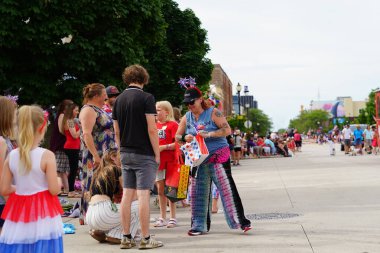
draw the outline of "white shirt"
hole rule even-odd
[[[350,128],[344,128],[342,131],[342,132],[344,139],[350,139],[352,134],[352,132]]]

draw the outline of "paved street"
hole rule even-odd
[[[302,152],[291,158],[272,158],[243,160],[240,167],[233,167],[233,173],[248,217],[252,219],[253,229],[246,235],[239,231],[229,229],[222,213],[213,215],[211,231],[205,236],[189,237],[186,233],[190,225],[189,208],[178,208],[179,227],[173,229],[161,228],[152,228],[151,233],[166,244],[163,248],[155,249],[154,252],[268,252],[285,253],[289,252],[312,253],[342,252],[349,253],[380,252],[380,156],[345,156],[340,150],[335,157],[329,156],[328,145],[305,144]],[[64,236],[65,253],[73,253],[122,252],[117,245],[99,244],[87,234],[88,226],[78,226],[78,219],[63,219],[76,225],[77,234]],[[158,217],[158,209],[152,206],[152,217]],[[136,253],[137,249],[132,249],[127,251]]]

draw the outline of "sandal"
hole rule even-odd
[[[167,228],[173,228],[177,226],[177,221],[178,220],[171,218],[168,223],[167,226]]]
[[[69,192],[67,196],[69,198],[81,198],[81,195],[83,194],[76,192]]]
[[[121,243],[121,239],[107,236],[105,237],[105,241],[111,244],[119,244]]]
[[[155,222],[154,227],[163,227],[167,225],[166,221],[162,218],[160,218]]]
[[[58,196],[62,196],[63,197],[68,196],[68,193],[66,192],[60,191],[62,192],[58,193]]]
[[[101,243],[105,242],[106,236],[104,232],[103,231],[95,230],[90,230],[89,233],[93,238]]]

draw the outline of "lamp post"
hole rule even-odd
[[[241,83],[238,83],[236,89],[238,97],[238,113],[239,117],[241,115],[240,106],[240,93],[242,88],[240,84]]]

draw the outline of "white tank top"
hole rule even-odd
[[[21,195],[30,195],[47,190],[48,186],[46,175],[41,169],[41,160],[42,156],[46,149],[38,147],[30,151],[31,160],[32,164],[32,170],[27,174],[23,174],[25,173],[20,174],[19,167],[21,164],[20,157],[19,148],[11,151],[9,155],[9,163],[10,169],[13,175],[15,186],[16,184],[16,194]]]

